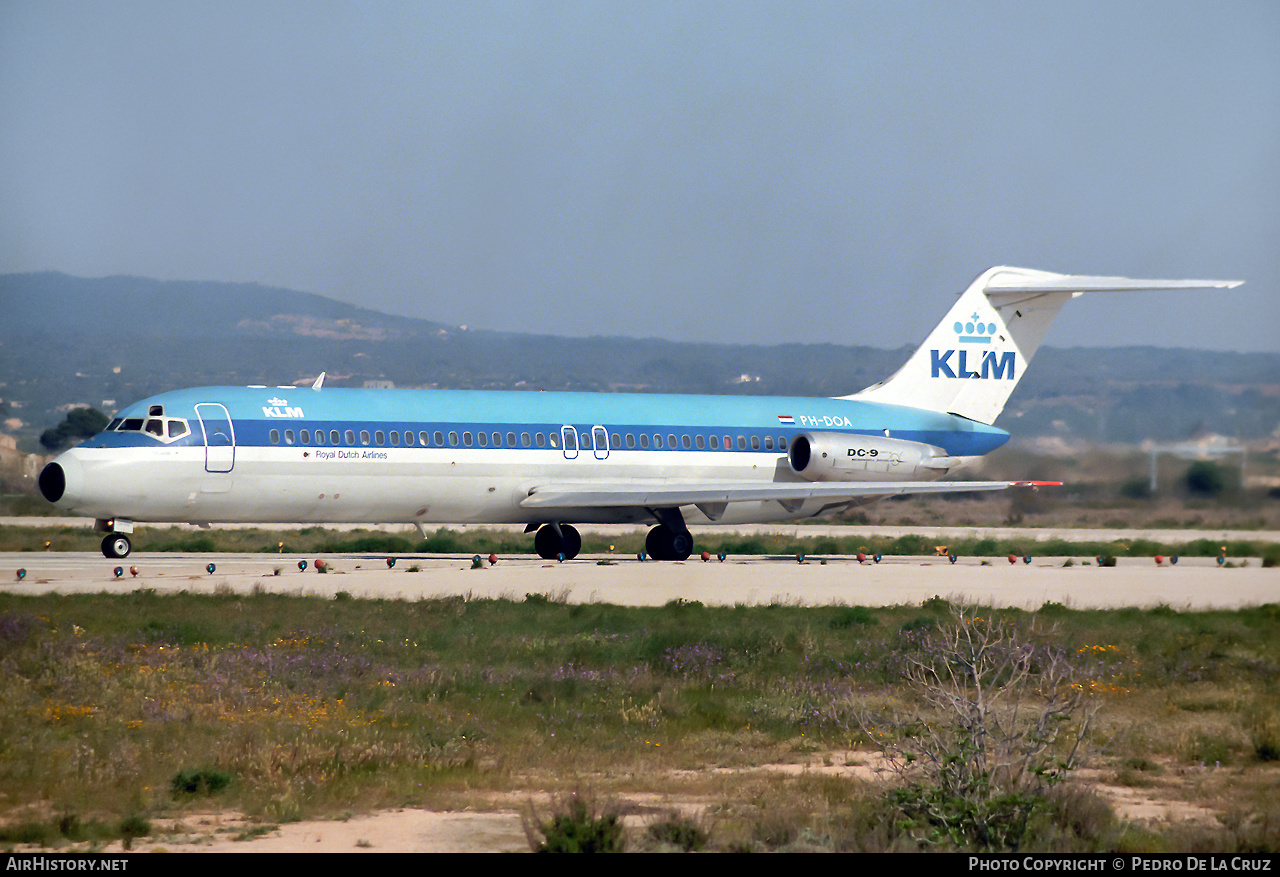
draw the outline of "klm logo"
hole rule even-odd
[[[1013,350],[1001,353],[991,350],[981,352],[964,349],[953,349],[945,350],[931,349],[931,378],[943,378],[1016,379],[1016,355]],[[997,334],[997,324],[993,322],[983,322],[976,311],[968,322],[955,322],[953,326],[959,344],[993,344]],[[978,355],[976,361],[971,364],[968,355],[972,352]]]
[[[1005,379],[1013,380],[1016,376],[1015,364],[1016,360],[1014,350],[999,354],[995,351],[984,352],[971,371],[967,350],[943,350],[931,349],[931,378],[956,378]]]
[[[262,406],[264,417],[291,418],[301,418],[305,416],[301,407],[290,407],[285,399],[277,398],[268,399],[269,406]]]

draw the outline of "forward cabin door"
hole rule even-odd
[[[233,425],[227,409],[220,403],[199,403],[195,407],[203,431],[205,446],[205,471],[211,473],[230,473],[234,467],[235,457],[235,441]]]

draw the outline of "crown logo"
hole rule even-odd
[[[975,343],[990,344],[997,330],[997,325],[993,322],[984,323],[980,319],[979,314],[975,312],[968,322],[955,321],[953,328],[958,336],[961,343]]]

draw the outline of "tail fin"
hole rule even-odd
[[[993,424],[1045,336],[1054,317],[1065,302],[1085,292],[1171,289],[1234,288],[1244,281],[1180,280],[1140,280],[1118,277],[1068,275],[1004,266],[989,269],[976,279],[906,364],[888,379],[846,398],[882,402],[950,413],[988,424]]]

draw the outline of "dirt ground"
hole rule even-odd
[[[414,809],[398,809],[329,820],[315,820],[265,827],[233,811],[210,811],[175,820],[153,819],[154,836],[133,841],[134,852],[247,853],[393,853],[436,852],[440,853],[531,852],[520,818],[529,803],[528,796],[492,796],[486,809],[443,812]],[[1180,800],[1179,788],[1200,778],[1183,771],[1159,787],[1138,789],[1107,784],[1108,772],[1088,769],[1077,772],[1076,778],[1097,790],[1124,820],[1158,824],[1189,821],[1215,825],[1215,811]],[[863,752],[835,752],[815,756],[806,764],[772,764],[754,769],[761,772],[842,776],[869,782],[880,782],[888,768],[877,755]],[[624,824],[633,837],[641,837],[647,824],[673,811],[695,816],[707,807],[707,801],[647,794],[619,795],[616,800],[625,806]],[[101,851],[123,852],[117,841]]]

